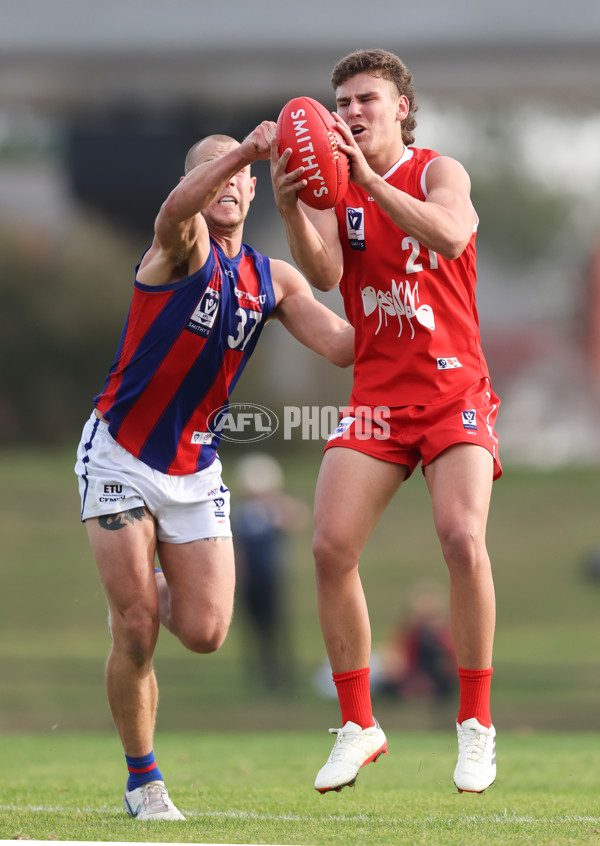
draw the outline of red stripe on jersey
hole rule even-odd
[[[156,425],[157,421],[179,389],[193,363],[201,353],[207,339],[200,337],[194,333],[183,330],[175,341],[141,394],[130,410],[119,428],[119,441],[135,455],[140,454],[147,439]],[[216,263],[208,287],[220,292],[222,282],[219,267]],[[188,369],[182,370],[181,361],[190,362]]]
[[[140,293],[135,287],[128,318],[126,331],[118,361],[98,402],[97,407],[101,413],[107,412],[113,404],[122,381],[124,369],[130,361],[145,333],[165,307],[169,299],[173,294],[173,290],[149,295]]]
[[[223,398],[229,396],[229,386],[237,371],[243,357],[243,352],[239,350],[226,349],[220,370],[220,378],[217,378],[205,396],[201,407],[196,410],[182,431],[175,458],[169,466],[168,473],[173,474],[188,473],[190,464],[197,461],[200,446],[192,443],[192,436],[194,431],[207,432],[207,420],[211,413],[219,408],[223,402]]]
[[[239,304],[243,307],[253,310],[258,311],[262,310],[259,304],[258,298],[260,291],[260,282],[253,259],[248,255],[244,255],[239,263],[239,272],[238,279],[236,283],[236,291]]]
[[[154,375],[119,427],[119,442],[137,455],[156,424],[157,420],[177,392],[182,382],[188,374],[188,370],[181,367],[181,361],[193,362],[201,352],[206,340],[191,332],[183,331],[176,340]]]

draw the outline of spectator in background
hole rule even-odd
[[[431,698],[438,701],[446,701],[456,688],[456,661],[449,622],[446,611],[446,597],[442,588],[435,582],[420,582],[411,589],[407,610],[393,628],[381,652],[380,675],[378,681],[380,691],[403,697]]]
[[[290,690],[294,682],[294,661],[288,593],[290,566],[288,535],[307,525],[310,514],[307,504],[284,493],[284,476],[281,466],[274,458],[262,453],[253,453],[242,458],[235,467],[238,497],[231,516],[235,553],[237,582],[244,620],[248,630],[248,636],[244,638],[246,667],[251,680],[258,680],[269,690]]]

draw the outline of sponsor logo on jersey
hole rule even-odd
[[[465,429],[477,431],[476,410],[474,409],[462,411],[462,417],[463,425]]]
[[[460,368],[463,366],[456,357],[444,357],[442,358],[437,358],[437,370],[446,370]]]
[[[225,503],[225,499],[220,497],[213,500],[215,507],[214,513],[216,517],[225,517],[226,515],[225,511],[222,510]]]
[[[218,312],[220,297],[220,292],[209,287],[203,295],[191,316],[187,324],[187,329],[203,337],[208,337],[213,326]]]
[[[234,292],[240,305],[245,308],[261,311],[266,301],[266,294],[254,295],[235,286],[234,288]]]
[[[194,444],[206,445],[212,442],[213,435],[211,432],[207,432],[193,431],[191,438],[191,443]]]
[[[365,240],[364,215],[364,210],[362,207],[356,208],[347,207],[346,212],[347,232],[351,249],[356,250],[365,251],[366,247]]]

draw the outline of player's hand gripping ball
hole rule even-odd
[[[348,187],[350,163],[347,155],[338,149],[338,144],[344,140],[336,127],[335,118],[320,102],[305,96],[292,99],[282,109],[278,119],[276,136],[280,156],[287,147],[293,150],[287,166],[288,173],[303,165],[305,169],[303,177],[309,183],[298,192],[299,199],[314,209],[329,209],[342,199]]]

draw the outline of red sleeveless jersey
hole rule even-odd
[[[391,407],[435,404],[457,395],[488,373],[480,342],[479,323],[475,300],[476,272],[475,232],[459,259],[448,260],[421,245],[416,239],[400,229],[363,189],[351,183],[343,201],[335,206],[344,259],[344,269],[340,286],[347,316],[356,332],[353,403]],[[426,198],[424,175],[427,165],[440,154],[426,149],[406,148],[403,157],[384,177],[390,185],[424,202]]]

